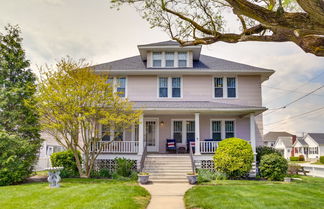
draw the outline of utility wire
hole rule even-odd
[[[291,119],[300,117],[308,114],[313,113],[317,111],[322,110],[324,109],[324,105],[323,107],[318,108],[307,112],[292,116],[286,119],[278,120],[278,121],[266,124],[263,126],[271,126],[271,125],[280,123],[284,121],[286,121]]]
[[[324,88],[324,83],[323,85],[302,96],[290,102],[285,105],[282,106],[278,108],[272,109],[273,111],[263,115],[266,116],[272,114],[272,113],[277,111],[281,109],[285,109],[286,108],[292,104],[297,102],[308,96],[321,89]]]
[[[307,92],[296,91],[288,89],[285,89],[273,87],[265,85],[263,85],[263,87],[276,90],[285,91],[293,93],[297,93],[302,94],[303,92],[303,94]],[[324,97],[324,94],[312,94],[314,95],[322,97]]]

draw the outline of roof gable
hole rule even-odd
[[[308,137],[309,135],[314,141],[320,145],[324,145],[324,133],[308,133]]]
[[[279,138],[277,137],[282,137],[293,136],[293,135],[287,132],[268,132],[268,133],[264,135],[263,140],[266,141],[275,141]]]

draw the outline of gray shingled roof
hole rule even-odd
[[[308,133],[308,135],[314,139],[319,145],[324,145],[324,133]]]
[[[193,68],[177,68],[175,69],[198,70],[223,70],[236,72],[245,71],[249,71],[254,72],[252,71],[265,72],[275,72],[272,70],[266,69],[253,66],[239,63],[222,59],[204,55],[200,55],[199,61],[193,61]],[[127,70],[149,70],[151,71],[156,70],[161,70],[161,68],[146,68],[146,61],[142,61],[141,57],[139,56],[135,56],[106,63],[95,65],[91,67],[95,70],[122,70],[120,71]],[[167,69],[168,70],[174,70],[173,69]],[[163,70],[166,70],[164,67]]]
[[[268,132],[268,133],[264,135],[263,140],[264,141],[276,141],[278,137],[293,136],[293,135],[287,132]]]
[[[175,109],[179,108],[180,109],[189,108],[204,109],[208,108],[231,109],[235,108],[238,109],[265,109],[264,107],[248,106],[243,106],[239,105],[222,103],[205,101],[131,101],[134,103],[133,107],[136,108],[170,108]]]
[[[147,46],[180,46],[180,44],[178,42],[169,40],[167,41],[165,41],[153,43],[141,45],[138,45],[138,47]]]

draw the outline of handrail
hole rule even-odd
[[[192,171],[194,174],[196,172],[196,168],[193,157],[193,151],[192,150],[193,148],[191,144],[188,146],[190,147],[190,151],[189,152],[191,161]]]
[[[140,172],[142,172],[144,167],[144,164],[147,153],[147,147],[146,143],[145,143],[142,156],[141,155],[140,164]]]

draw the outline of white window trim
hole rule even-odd
[[[238,77],[236,76],[212,76],[212,94],[213,92],[212,98],[215,99],[237,99],[239,98],[238,93]],[[235,78],[236,89],[235,90],[236,97],[228,97],[227,92],[227,78]],[[223,78],[223,97],[215,97],[215,78]]]
[[[166,67],[166,62],[165,53],[168,52],[172,52],[172,51],[168,51],[167,50],[163,51],[152,51],[151,54],[152,52],[151,58],[152,68],[165,68],[170,69],[175,68],[179,68],[179,52],[185,52],[186,54],[186,67],[181,67],[184,68],[188,68],[190,63],[189,58],[189,51],[173,51],[174,52],[174,67]],[[155,67],[153,63],[153,53],[156,52],[160,52],[161,54],[161,67]]]
[[[183,77],[181,76],[158,76],[157,79],[157,98],[160,99],[182,99],[183,97]],[[160,97],[159,90],[160,89],[159,80],[161,78],[168,78],[168,97]],[[172,97],[172,78],[178,78],[176,77],[180,77],[180,97]]]
[[[236,129],[237,131],[236,124],[236,119],[228,118],[224,119],[220,119],[214,118],[212,119],[210,119],[210,139],[212,139],[212,122],[215,121],[221,121],[221,139],[224,140],[226,135],[225,128],[225,121],[233,121],[234,123],[234,137],[236,137]]]
[[[175,51],[171,52],[173,51],[165,51],[164,54],[165,55],[164,58],[164,64],[165,68],[172,68],[170,69],[175,68],[176,62],[175,64],[176,56],[175,58],[176,52]],[[166,61],[167,61],[166,57],[166,53],[173,53],[173,62],[174,62],[173,66],[169,67],[171,66],[166,66]]]
[[[174,134],[174,121],[182,121],[182,140],[181,144],[184,145],[186,145],[187,142],[185,141],[187,140],[186,137],[187,131],[186,122],[188,121],[192,121],[196,122],[195,121],[194,119],[185,119],[181,118],[183,119],[171,119],[171,131],[170,135],[171,139],[173,138]]]
[[[113,88],[113,92],[116,93],[117,91],[117,87],[118,89],[117,84],[117,78],[120,77],[125,77],[125,96],[120,98],[127,98],[128,94],[128,76],[112,76],[114,77],[110,77],[113,78],[113,83],[112,81]]]

